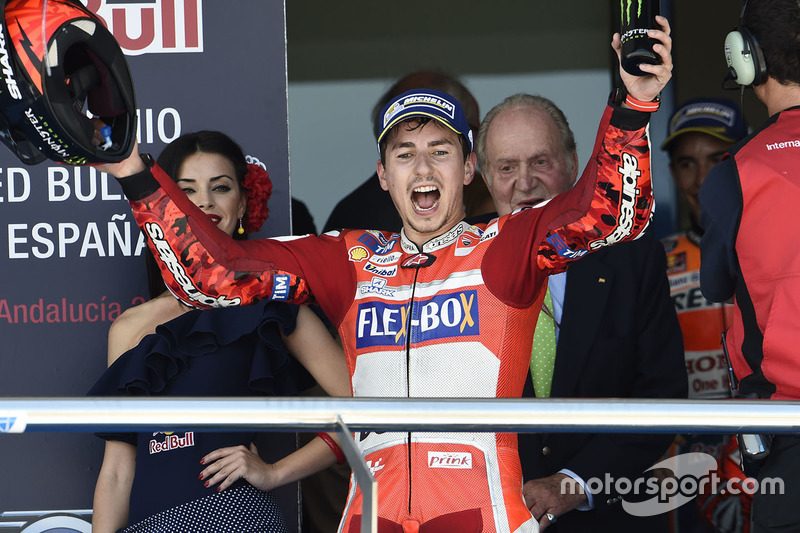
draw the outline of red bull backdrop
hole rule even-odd
[[[129,307],[145,300],[146,290],[142,249],[146,247],[116,180],[87,167],[71,168],[48,162],[25,167],[9,150],[0,146],[0,395],[8,397],[83,396],[106,367],[107,331],[113,320]],[[248,0],[84,0],[87,7],[99,15],[124,49],[135,81],[139,120],[138,135],[141,151],[157,155],[165,145],[183,133],[200,129],[219,129],[235,138],[247,153],[266,163],[274,184],[269,220],[262,231],[263,236],[289,233],[288,158],[284,2],[255,2]],[[37,521],[36,531],[87,531],[89,517],[74,511],[91,508],[94,485],[102,458],[103,442],[91,433],[38,433],[30,434],[0,434],[0,531],[24,531]],[[60,511],[76,514],[60,520],[47,515]],[[295,492],[290,490],[292,504],[296,505]]]

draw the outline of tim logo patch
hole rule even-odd
[[[287,275],[275,275],[273,279],[272,299],[277,300],[284,301],[288,299],[289,295],[289,291],[290,277]]]
[[[555,249],[560,256],[570,258],[578,258],[588,253],[586,249],[574,250],[570,249],[560,236],[558,234],[554,234],[546,239]]]
[[[357,239],[359,241],[376,254],[381,255],[389,254],[392,250],[397,242],[397,238],[393,238],[388,240],[380,233],[365,233]]]

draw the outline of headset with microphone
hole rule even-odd
[[[727,34],[724,45],[725,57],[728,67],[728,73],[724,81],[733,81],[741,87],[758,85],[765,82],[767,78],[767,68],[762,51],[755,36],[744,26],[743,20],[747,4],[746,0],[741,11],[739,27]]]

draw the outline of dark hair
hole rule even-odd
[[[422,128],[430,122],[434,122],[447,129],[444,125],[433,119],[425,117],[414,117],[403,121],[391,128],[383,138],[379,144],[379,150],[381,163],[385,166],[385,159],[386,147],[389,140],[397,134],[397,128],[404,124],[408,131],[414,131]],[[471,152],[467,141],[464,135],[457,135],[462,151],[463,160],[466,162],[468,156]]]
[[[244,153],[239,145],[228,136],[218,131],[204,130],[185,134],[174,140],[162,151],[157,160],[158,165],[170,176],[175,180],[182,164],[188,157],[200,152],[204,153],[221,155],[227,159],[233,164],[238,184],[242,186],[248,169]]]
[[[768,75],[774,78],[781,84],[793,83],[800,84],[800,0],[747,0],[742,19],[742,25],[751,32],[758,42],[763,53]]]
[[[248,171],[246,158],[240,146],[224,133],[217,131],[203,130],[182,135],[166,146],[157,159],[157,164],[175,181],[184,162],[188,157],[197,153],[217,154],[229,160],[233,165],[237,181],[241,189],[246,191],[243,185],[245,177]],[[145,258],[149,293],[151,299],[161,294],[166,288],[158,266],[148,247],[145,251]],[[245,239],[246,235],[241,236],[234,232],[234,239]]]

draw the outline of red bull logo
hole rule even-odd
[[[186,432],[182,438],[171,432],[166,433],[163,441],[159,441],[154,438],[149,441],[149,453],[154,454],[167,451],[195,446],[194,432]],[[158,435],[161,433],[156,433],[154,437]]]
[[[97,14],[102,20],[127,55],[139,55],[149,53],[203,52],[202,0],[84,0],[88,9]]]

